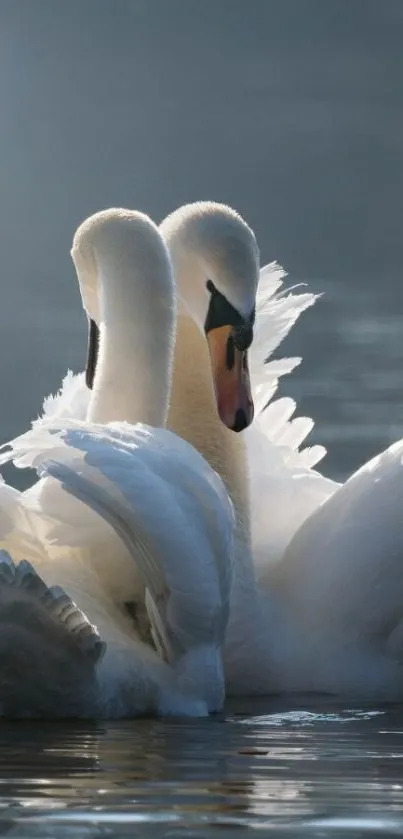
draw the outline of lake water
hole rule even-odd
[[[68,251],[74,230],[84,216],[107,205],[137,206],[158,220],[177,205],[200,198],[223,200],[238,208],[256,229],[264,262],[277,257],[290,272],[289,283],[304,281],[326,295],[303,318],[283,346],[284,353],[303,355],[303,365],[281,385],[281,392],[295,396],[299,411],[317,419],[311,441],[324,443],[330,450],[322,469],[340,480],[403,433],[403,303],[401,290],[403,194],[403,8],[401,0],[357,0],[353,3],[325,3],[321,0],[137,0],[2,0],[0,7],[0,105],[2,116],[0,168],[0,243],[2,255],[0,325],[2,393],[1,439],[23,430],[40,409],[43,395],[56,389],[66,368],[81,369],[85,350],[85,325]],[[220,717],[200,722],[144,720],[93,726],[0,724],[0,834],[12,837],[203,837],[246,835],[330,837],[399,836],[403,834],[403,711],[398,708],[342,708],[324,697],[232,702]]]
[[[164,837],[194,839],[205,837],[232,837],[240,831],[280,837],[325,837],[400,836],[403,831],[403,722],[400,710],[340,708],[326,701],[296,699],[291,703],[267,699],[263,702],[239,701],[217,718],[198,723],[174,721],[138,721],[91,726],[14,724],[0,728],[1,815],[0,834],[12,837],[61,837]]]

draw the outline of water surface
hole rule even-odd
[[[365,835],[400,836],[403,830],[403,720],[399,710],[340,707],[325,700],[301,698],[292,700],[236,701],[219,717],[201,722],[142,720],[93,726],[6,724],[0,728],[0,766],[2,789],[1,833],[14,837],[94,837],[156,836],[175,837],[234,836],[238,831],[259,830],[260,835],[358,837]]]

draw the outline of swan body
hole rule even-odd
[[[221,476],[234,503],[236,516],[234,578],[231,594],[230,618],[225,647],[225,666],[228,689],[232,692],[271,692],[273,681],[267,636],[280,634],[268,623],[269,608],[262,594],[266,587],[265,574],[276,564],[299,526],[315,507],[331,495],[338,485],[322,476],[313,468],[326,451],[321,447],[299,449],[313,424],[308,418],[292,419],[296,404],[290,399],[273,400],[279,377],[292,371],[300,359],[283,359],[265,363],[305,309],[316,301],[313,294],[282,294],[281,287],[284,272],[275,262],[260,270],[258,249],[253,233],[236,212],[222,205],[202,203],[182,208],[171,215],[160,228],[172,257],[179,293],[177,333],[168,425],[178,435],[192,444]],[[248,386],[241,366],[227,374],[221,370],[218,343],[209,348],[204,327],[211,302],[207,286],[208,280],[233,308],[224,315],[246,320],[255,308],[254,339],[249,351],[249,364],[255,408],[255,422],[243,436],[230,429],[237,409],[244,406],[243,395]],[[59,394],[46,401],[43,422],[66,413],[66,401],[83,416],[90,397],[83,376],[75,377],[68,375]],[[220,417],[217,404],[220,388],[224,391],[228,402],[227,415]],[[84,289],[83,302],[91,317],[100,318]],[[226,341],[229,334],[224,323],[214,331]],[[235,392],[235,406],[227,399],[230,391]],[[250,493],[252,498],[252,519],[250,515]]]
[[[272,670],[269,659],[268,636],[273,630],[267,621],[268,607],[263,596],[267,568],[278,562],[286,546],[305,517],[337,488],[336,484],[323,477],[312,468],[324,454],[322,446],[300,451],[300,445],[312,427],[310,419],[291,419],[296,406],[289,398],[272,401],[279,377],[292,371],[300,359],[285,359],[265,363],[305,309],[316,301],[313,294],[283,294],[280,289],[284,272],[274,263],[260,270],[258,248],[252,231],[234,210],[214,203],[203,203],[181,208],[164,221],[160,229],[171,254],[178,287],[178,314],[172,388],[167,424],[175,433],[192,444],[221,476],[234,504],[236,515],[234,572],[229,623],[225,646],[225,669],[229,692],[269,692],[272,688]],[[244,319],[256,307],[255,336],[249,351],[249,362],[256,415],[254,425],[243,435],[235,434],[222,420],[217,409],[217,386],[211,369],[218,370],[207,342],[204,327],[210,303],[207,285],[208,279]],[[86,389],[84,376],[73,377],[68,374],[58,395],[45,401],[42,423],[66,414],[66,403],[73,415],[83,418],[90,402],[90,391]],[[88,292],[89,285],[81,282],[83,302],[90,317],[99,320],[97,299]],[[121,573],[118,578],[125,580],[124,591],[114,590],[115,601],[121,602],[131,583]],[[237,395],[244,385],[240,375],[228,384]],[[273,521],[268,521],[267,509],[274,509]],[[252,521],[250,517],[250,492],[252,496]],[[120,398],[115,388],[114,399]],[[264,459],[260,454],[264,445]]]
[[[164,221],[160,228],[171,253],[180,300],[174,371],[168,426],[195,445],[223,478],[236,510],[234,583],[224,656],[228,693],[269,693],[273,691],[326,691],[364,699],[401,699],[402,690],[401,645],[403,641],[400,558],[402,551],[399,521],[401,491],[401,443],[383,453],[342,486],[322,476],[315,468],[326,451],[321,447],[301,448],[314,423],[308,418],[293,418],[295,403],[288,399],[273,400],[279,376],[292,371],[299,359],[267,360],[302,312],[315,301],[315,295],[281,293],[282,269],[274,263],[259,270],[255,239],[241,218],[227,207],[206,202],[181,208]],[[254,422],[241,439],[225,426],[217,408],[205,338],[200,310],[208,276],[241,316],[247,307],[242,305],[240,273],[243,279],[244,299],[255,293],[255,336],[248,353],[255,412]],[[204,371],[202,381],[191,374],[192,366],[183,362],[191,356]],[[197,399],[198,411],[187,410]]]
[[[283,270],[275,262],[261,269],[253,233],[234,211],[221,205],[204,202],[177,210],[160,227],[171,253],[179,294],[178,322],[168,426],[195,446],[222,477],[234,504],[236,516],[234,578],[224,658],[228,693],[270,693],[274,691],[324,691],[366,700],[400,700],[402,691],[402,643],[399,509],[401,494],[401,442],[365,466],[342,486],[322,476],[315,468],[325,453],[323,447],[302,447],[314,423],[308,418],[294,418],[295,403],[288,398],[274,399],[279,377],[292,371],[300,359],[271,360],[271,356],[303,311],[316,302],[313,294],[282,293]],[[255,335],[248,354],[255,417],[253,425],[241,436],[225,426],[231,423],[231,404],[221,417],[217,402],[216,368],[204,329],[209,303],[207,284],[208,279],[243,317],[256,306]],[[45,413],[57,415],[68,388],[77,406],[88,399],[83,378],[68,377],[58,397],[45,405]],[[247,289],[243,297],[240,274]]]
[[[403,575],[402,571],[403,545],[401,514],[403,499],[403,441],[400,440],[357,470],[330,498],[307,518],[290,543],[282,560],[282,574],[270,581],[271,589],[291,613],[301,640],[302,652],[294,677],[298,689],[311,689],[375,701],[400,701],[403,693]]]
[[[270,624],[268,608],[261,592],[267,563],[277,562],[295,531],[317,503],[328,497],[338,486],[312,470],[325,451],[320,446],[300,452],[300,446],[313,424],[306,418],[291,420],[295,405],[291,400],[272,401],[279,376],[291,372],[300,359],[287,359],[265,363],[303,311],[316,301],[313,294],[282,294],[280,288],[284,272],[274,263],[260,270],[259,253],[253,232],[237,213],[224,205],[203,202],[180,208],[163,221],[160,229],[171,254],[180,299],[171,397],[167,425],[198,449],[223,479],[236,510],[234,578],[224,656],[228,693],[271,692],[272,678],[267,637],[278,630]],[[218,411],[219,392],[214,377],[214,360],[202,327],[209,304],[206,294],[207,277],[242,318],[251,309],[255,311],[254,338],[246,352],[241,353],[244,376],[249,370],[255,411],[254,423],[242,434],[236,434]],[[198,409],[188,411],[190,404]]]
[[[87,305],[95,310],[100,323],[100,337],[86,421],[80,423],[60,416],[34,423],[32,429],[9,444],[12,451],[2,454],[2,463],[13,458],[18,466],[34,466],[41,478],[32,489],[18,495],[8,531],[0,534],[2,547],[9,549],[15,561],[23,559],[20,532],[14,527],[17,516],[28,517],[40,547],[34,566],[46,587],[60,583],[98,630],[107,648],[96,667],[97,690],[83,711],[88,715],[124,716],[147,712],[203,714],[221,707],[224,696],[221,650],[227,619],[232,567],[233,510],[222,482],[197,452],[162,427],[167,411],[176,312],[173,279],[167,251],[155,226],[142,214],[114,210],[101,213],[84,222],[76,235],[73,253]],[[157,652],[141,639],[141,631],[124,604],[136,599],[140,590],[147,605]],[[136,412],[139,422],[136,426],[105,423],[105,419]],[[127,389],[121,383],[123,368],[129,380]]]
[[[47,521],[45,544],[55,543],[54,560],[49,563],[40,555],[36,563],[43,578],[57,576],[98,626],[99,632],[107,642],[106,652],[97,669],[99,687],[96,714],[104,717],[132,715],[149,711],[160,713],[206,713],[208,707],[220,707],[223,700],[223,675],[219,651],[227,620],[225,597],[229,591],[231,566],[224,561],[232,546],[232,517],[222,518],[219,503],[227,501],[222,486],[198,454],[194,452],[195,464],[204,466],[204,472],[189,467],[189,446],[168,432],[146,426],[114,423],[105,425],[63,420],[27,433],[14,441],[17,465],[30,463],[46,481],[58,481],[76,502],[86,505],[111,526],[144,571],[156,624],[157,644],[161,653],[172,666],[172,670],[135,634],[131,618],[116,606],[109,593],[85,561],[80,561],[76,546],[83,538],[82,530],[55,522],[51,531]],[[220,565],[216,565],[210,540],[218,542]],[[203,531],[199,525],[205,525],[205,503],[211,517]],[[161,557],[161,567],[155,563],[154,556]],[[174,469],[180,476],[180,481],[175,480]],[[191,559],[186,565],[184,556]]]

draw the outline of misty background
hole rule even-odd
[[[318,421],[311,442],[324,442],[330,450],[323,469],[334,477],[344,477],[362,461],[403,434],[403,299],[401,294],[403,170],[403,3],[399,0],[357,0],[341,3],[317,0],[61,0],[0,0],[0,220],[1,272],[0,340],[2,404],[0,442],[25,429],[39,411],[44,395],[57,389],[67,368],[83,369],[87,331],[69,251],[76,226],[90,213],[109,206],[127,206],[148,212],[157,222],[181,203],[208,198],[232,204],[256,230],[263,263],[277,258],[289,272],[288,284],[306,281],[313,290],[327,292],[282,345],[281,353],[303,355],[304,365],[282,383],[281,392],[295,396],[299,412],[311,415]]]

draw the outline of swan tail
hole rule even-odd
[[[95,667],[102,657],[105,647],[96,630],[63,589],[57,586],[48,587],[30,563],[24,559],[15,564],[7,551],[0,550],[0,713],[2,717],[23,718],[57,718],[69,716],[86,716],[93,713],[96,700],[96,686]]]

